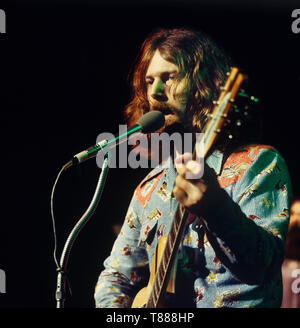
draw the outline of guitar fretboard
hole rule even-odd
[[[165,291],[165,287],[168,282],[171,270],[177,253],[181,238],[184,227],[188,216],[188,212],[184,210],[184,215],[181,214],[182,210],[181,205],[178,205],[175,216],[170,229],[164,251],[160,261],[152,288],[146,307],[149,308],[154,308],[158,307],[163,296],[162,291]],[[157,259],[153,257],[153,261],[157,261]]]

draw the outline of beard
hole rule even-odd
[[[159,111],[164,114],[165,121],[164,126],[152,133],[159,134],[166,133],[170,135],[170,136],[174,133],[179,133],[184,139],[184,133],[193,131],[189,127],[187,123],[185,123],[184,111],[180,111],[162,102],[153,101],[150,105],[150,111]],[[152,147],[151,142],[151,136],[152,132],[147,134],[148,143],[147,148],[141,147],[139,141],[134,147],[133,145],[133,150],[141,157],[146,158],[149,162],[154,159],[154,162],[163,163],[166,159],[162,150],[162,146],[161,141],[157,147]],[[173,147],[170,147],[170,154],[173,159],[175,155]]]
[[[158,134],[166,133],[170,136],[175,133],[180,134],[183,141],[184,137],[184,132],[188,132],[188,128],[184,123],[184,118],[182,114],[179,110],[172,107],[164,103],[160,103],[156,104],[151,104],[150,111],[155,110],[159,111],[164,114],[165,120],[163,127],[153,133]],[[162,150],[162,143],[159,143],[158,149],[151,146],[151,134],[147,134],[148,142],[148,146],[149,146],[147,154],[149,160],[154,160],[160,163],[164,162],[167,158],[164,157]],[[170,147],[170,154],[173,159],[175,155],[175,151],[173,147]]]
[[[165,132],[166,133],[171,134],[175,132],[183,133],[185,130],[185,126],[183,122],[183,117],[181,117],[178,110],[173,108],[168,105],[164,103],[155,103],[150,105],[150,111],[154,110],[159,111],[164,114],[165,122],[163,126],[158,130],[155,132],[160,134],[161,133]]]

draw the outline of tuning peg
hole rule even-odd
[[[233,139],[233,135],[231,134],[229,134],[228,137],[229,139]]]
[[[220,133],[222,131],[219,129],[214,130],[215,133]]]
[[[229,119],[225,119],[225,120],[223,124],[224,127],[228,126],[231,122],[231,120]]]
[[[213,100],[213,104],[215,105],[219,105],[221,103],[217,102],[219,101]]]
[[[259,101],[259,99],[253,96],[251,96],[250,98],[254,103],[255,101],[255,103]]]
[[[250,96],[244,92],[246,91],[241,89],[239,93],[239,96],[247,98],[253,101],[254,102],[258,102],[259,100],[259,99],[253,96]]]
[[[237,120],[236,123],[237,126],[241,126],[242,125],[242,121],[241,120]]]

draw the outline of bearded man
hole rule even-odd
[[[110,254],[106,260],[95,289],[96,307],[130,307],[138,291],[147,284],[152,266],[156,247],[162,237],[169,233],[178,205],[184,208],[191,214],[185,227],[177,255],[176,266],[175,292],[172,298],[167,297],[165,306],[209,308],[218,307],[280,307],[282,295],[281,265],[284,258],[285,240],[288,227],[291,192],[290,177],[284,160],[273,146],[254,143],[258,128],[255,118],[236,143],[230,144],[218,141],[206,158],[204,173],[201,179],[190,179],[186,177],[187,171],[195,175],[203,169],[198,161],[193,160],[191,153],[178,157],[181,164],[174,167],[175,158],[171,158],[151,171],[135,190],[123,225]],[[133,76],[133,95],[131,101],[124,110],[129,125],[134,125],[142,115],[153,110],[161,111],[165,117],[165,126],[159,131],[170,133],[175,131],[197,133],[202,131],[214,106],[213,101],[217,99],[231,65],[230,59],[206,34],[186,28],[156,30],[149,35],[143,43]]]

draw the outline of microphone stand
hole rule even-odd
[[[92,216],[99,202],[104,186],[108,171],[108,150],[105,155],[101,171],[93,198],[87,210],[86,211],[76,224],[69,235],[64,246],[59,263],[56,263],[57,267],[57,277],[56,300],[57,308],[63,308],[65,300],[65,290],[67,279],[67,267],[68,261],[72,247],[80,231]],[[105,147],[111,144],[124,142],[124,138],[141,130],[144,133],[149,133],[157,130],[162,127],[165,121],[164,116],[160,111],[151,111],[141,117],[136,124],[127,131],[118,136],[118,137],[108,141],[104,140],[94,146],[75,155],[72,160],[65,164],[59,173],[54,185],[53,191],[54,191],[55,185],[62,171],[67,169],[73,165],[84,161],[92,157],[96,156],[97,153]],[[53,198],[53,194],[52,192],[51,201]]]
[[[57,275],[56,300],[56,308],[64,308],[65,296],[66,292],[67,272],[67,267],[71,249],[79,233],[83,227],[88,221],[92,216],[96,209],[99,203],[105,183],[108,172],[108,161],[109,163],[108,153],[106,153],[103,163],[102,168],[95,191],[94,195],[90,204],[86,211],[78,221],[72,230],[68,237],[66,241],[61,255],[60,262],[60,266],[57,270],[58,274]]]

